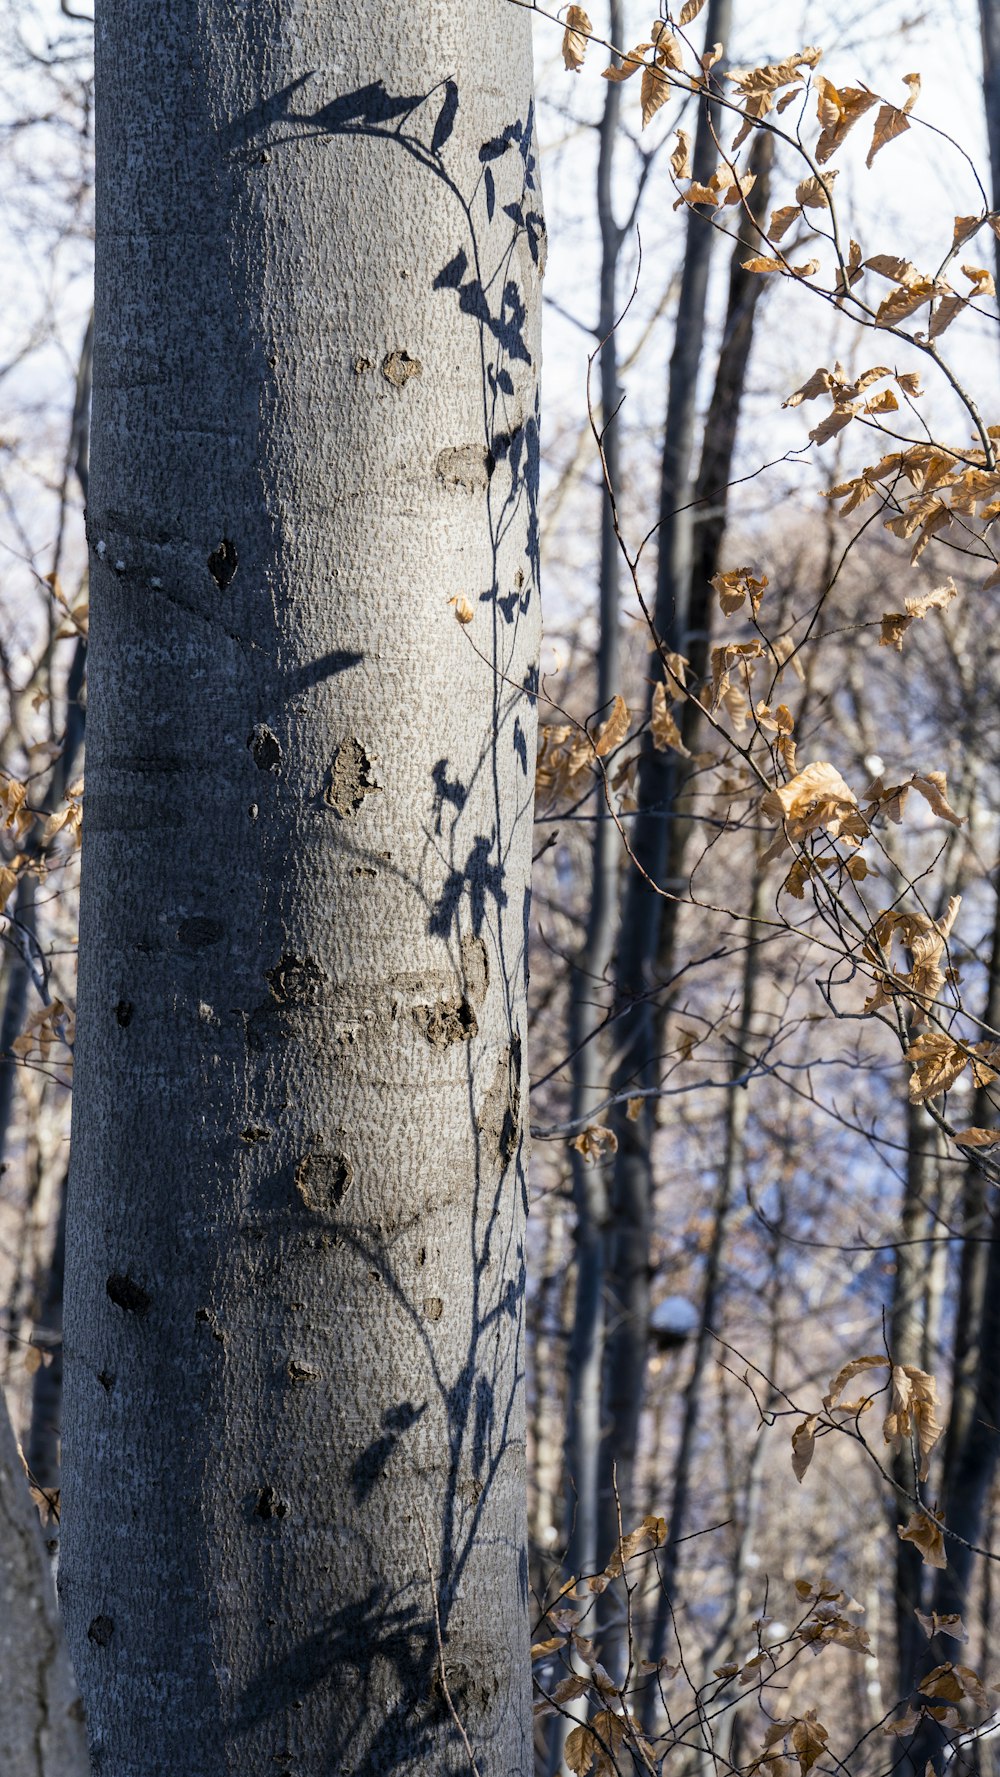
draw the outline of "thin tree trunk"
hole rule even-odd
[[[567,1566],[573,1575],[596,1572],[607,1555],[599,1546],[599,1483],[604,1335],[604,1281],[608,1210],[608,1166],[602,1161],[591,1164],[576,1149],[571,1150],[575,1224],[576,1285],[567,1382],[566,1484],[568,1527]],[[584,1120],[607,1094],[608,1054],[598,1032],[606,1015],[607,984],[617,929],[620,840],[602,789],[596,792],[585,939],[573,965],[570,986],[569,1046],[572,1059],[571,1118]],[[621,109],[621,85],[607,82],[600,128],[597,179],[597,208],[601,237],[598,331],[601,422],[606,475],[612,489],[618,490],[620,461],[618,420],[617,281],[623,234],[615,218],[613,198],[614,157]],[[599,572],[599,625],[597,651],[597,708],[604,711],[620,688],[619,551],[611,499],[602,482]],[[571,1720],[584,1718],[588,1704],[583,1697],[565,1713],[552,1718],[549,1769],[559,1771]],[[622,0],[610,0],[608,30],[612,44],[625,39]]]
[[[979,0],[983,65],[983,93],[989,152],[991,177],[990,194],[994,208],[1000,205],[1000,11],[995,0]],[[998,286],[1000,286],[1000,236],[995,241]]]
[[[655,1126],[654,1101],[648,1101],[637,1120],[615,1118],[618,1143],[612,1193],[613,1236],[608,1283],[604,1442],[602,1449],[599,1541],[607,1559],[617,1539],[619,1505],[627,1527],[632,1514],[632,1482],[643,1393],[649,1311],[650,1160]],[[655,623],[661,640],[672,649],[684,630],[691,561],[689,502],[697,391],[713,233],[709,222],[692,208],[687,217],[684,266],[669,376],[660,497]],[[668,757],[648,746],[640,760],[637,797],[640,811],[630,830],[638,867],[629,869],[616,967],[616,998],[629,1011],[618,1021],[619,1054],[613,1082],[616,1091],[656,1085],[654,980],[662,902],[650,883],[662,885],[674,780]],[[710,107],[704,102],[699,111],[693,154],[694,178],[707,182],[717,162]],[[732,0],[708,0],[705,42],[728,41]]]
[[[567,1471],[569,1532],[567,1562],[572,1574],[593,1573],[607,1556],[598,1546],[598,1464],[601,1429],[604,1252],[607,1218],[607,1168],[571,1149],[575,1209],[576,1293],[568,1379]],[[571,1117],[584,1120],[607,1094],[607,1055],[598,1033],[608,1011],[603,999],[615,941],[620,840],[603,793],[598,791],[590,867],[586,937],[572,967],[569,1034],[572,1063]],[[619,400],[616,333],[616,285],[622,238],[612,206],[613,161],[621,104],[621,85],[607,82],[600,131],[597,195],[602,244],[598,332],[601,340],[599,363],[603,445],[609,481],[617,489],[619,466],[618,428],[613,416]],[[612,504],[602,486],[599,576],[599,628],[597,654],[597,707],[604,710],[619,689],[619,547],[614,534]],[[608,29],[612,43],[624,40],[621,0],[612,0]]]
[[[928,1260],[926,1243],[930,1230],[929,1204],[933,1197],[936,1166],[934,1126],[921,1106],[907,1106],[907,1166],[896,1251],[894,1288],[890,1327],[890,1347],[894,1364],[921,1367],[924,1343],[923,1308],[925,1274]],[[924,1559],[913,1544],[897,1539],[895,1551],[895,1607],[898,1693],[903,1696],[912,1689],[921,1648],[921,1632],[914,1613],[923,1601]],[[916,1479],[912,1450],[905,1448],[892,1455],[891,1471],[899,1492],[894,1506],[896,1524],[903,1527],[911,1515]]]
[[[82,1712],[58,1616],[49,1563],[3,1395],[0,1389],[0,1600],[0,1769],[14,1777],[85,1777],[90,1770]]]
[[[537,328],[543,236],[532,129],[530,16],[500,0],[465,0],[393,14],[371,3],[310,8],[181,0],[150,18],[130,0],[103,0],[97,35],[97,304],[91,492],[92,628],[76,1090],[67,1237],[62,1602],[101,1777],[462,1773],[527,1777],[531,1769],[523,1382],[525,1012],[537,631]]]
[[[742,1005],[738,1037],[730,1065],[732,1083],[726,1095],[722,1161],[718,1175],[711,1242],[707,1251],[700,1317],[683,1404],[680,1432],[673,1470],[673,1484],[667,1518],[667,1537],[657,1557],[659,1587],[648,1658],[655,1661],[664,1657],[671,1623],[681,1541],[688,1530],[688,1511],[704,1377],[719,1319],[723,1261],[728,1222],[742,1173],[748,1105],[748,1089],[736,1083],[745,1071],[754,1028],[760,955],[759,945],[755,940],[755,922],[760,916],[764,898],[764,872],[756,867],[748,923],[742,987]],[[654,1729],[658,1699],[655,1688],[646,1692],[646,1731]]]

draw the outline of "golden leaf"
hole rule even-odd
[[[870,149],[866,161],[866,166],[870,168],[877,153],[892,140],[909,129],[909,122],[906,112],[888,103],[883,103],[878,113]]]
[[[893,1721],[884,1725],[881,1731],[884,1735],[901,1737],[909,1735],[922,1719],[922,1714],[909,1705],[904,1714]]]
[[[938,293],[939,287],[933,279],[923,278],[908,286],[900,287],[883,300],[877,311],[875,325],[880,326],[893,326],[912,315]]]
[[[830,192],[833,182],[838,175],[838,170],[834,169],[824,175],[811,176],[799,183],[795,193],[797,203],[804,208],[828,208],[830,203]]]
[[[591,20],[583,8],[576,4],[571,4],[567,10],[562,48],[565,69],[571,71],[579,71],[583,64],[587,46],[587,41],[593,30]]]
[[[794,222],[802,214],[797,204],[778,208],[772,212],[768,226],[767,233],[770,240],[776,243],[780,242]]]
[[[785,784],[774,787],[763,796],[760,803],[761,813],[768,819],[782,823],[787,839],[795,844],[821,827],[833,837],[860,838],[867,831],[854,794],[834,766],[827,762],[816,762],[804,768]]]
[[[910,778],[911,785],[928,803],[933,813],[958,828],[965,823],[965,817],[957,814],[947,801],[947,785],[945,772],[929,771],[923,774],[915,774]]]
[[[611,65],[602,71],[602,78],[611,82],[619,83],[629,79],[643,67],[645,53],[653,47],[649,41],[637,45],[624,57],[620,66]]]
[[[817,115],[823,131],[817,141],[816,161],[823,165],[841,145],[847,134],[859,120],[877,101],[877,95],[864,88],[838,88],[824,76],[819,76],[816,83],[817,97]]]
[[[448,600],[454,608],[456,618],[460,624],[467,625],[472,622],[474,615],[474,608],[465,595],[460,595]]]
[[[685,129],[678,129],[676,145],[670,157],[670,164],[674,180],[690,179],[692,172],[691,145],[691,137]]]
[[[764,256],[756,256],[742,262],[743,271],[758,274],[765,274],[782,271],[784,267],[784,261],[775,258]]]
[[[591,1124],[572,1139],[570,1145],[590,1163],[598,1161],[604,1157],[605,1150],[611,1153],[617,1152],[618,1142],[615,1132],[605,1125]]]
[[[724,614],[731,615],[740,610],[748,597],[755,618],[758,614],[764,590],[768,584],[768,576],[755,577],[749,567],[742,567],[730,571],[717,573],[709,583],[718,594],[721,608]]]
[[[530,1650],[530,1659],[534,1661],[545,1657],[563,1646],[566,1638],[564,1634],[559,1634],[548,1638],[540,1642],[533,1644]]]
[[[627,1121],[634,1122],[638,1120],[642,1113],[645,1101],[641,1096],[627,1099],[626,1108]]]
[[[970,264],[962,264],[961,270],[973,286],[971,293],[973,297],[995,295],[995,285],[993,276],[987,268],[977,267]]]
[[[617,1578],[623,1571],[624,1565],[638,1554],[660,1547],[666,1539],[667,1531],[666,1521],[661,1517],[651,1515],[646,1517],[636,1529],[622,1537],[605,1570],[606,1575],[610,1578]]]
[[[658,111],[668,101],[670,88],[665,76],[655,64],[644,66],[641,88],[641,104],[642,128],[645,128]]]
[[[957,216],[954,220],[952,247],[953,252],[980,229],[986,219],[984,213],[976,216]]]
[[[922,1679],[917,1688],[921,1694],[951,1702],[961,1702],[966,1694],[963,1684],[955,1668],[949,1663],[943,1663],[935,1668]]]
[[[956,1131],[953,1139],[961,1145],[978,1149],[990,1148],[1000,1145],[1000,1130],[971,1127]]]
[[[941,1031],[929,1031],[916,1038],[906,1052],[905,1059],[910,1062],[914,1070],[909,1081],[909,1100],[911,1104],[920,1104],[946,1093],[963,1072],[969,1058],[965,1050]]]
[[[679,22],[682,28],[688,25],[699,15],[705,4],[705,0],[685,0],[679,16]]]
[[[959,1615],[953,1613],[941,1614],[932,1611],[929,1615],[917,1609],[913,1613],[929,1640],[940,1633],[958,1641],[967,1642],[969,1638],[968,1633]]]
[[[903,635],[910,625],[912,618],[904,613],[891,612],[883,614],[881,621],[881,630],[879,642],[879,647],[893,647],[901,652]]]
[[[594,745],[594,750],[598,758],[603,758],[620,746],[627,737],[631,720],[628,708],[624,700],[620,695],[616,695],[611,713],[598,731]]]
[[[815,1710],[809,1710],[806,1715],[795,1722],[790,1735],[792,1747],[798,1759],[801,1775],[805,1777],[815,1763],[824,1753],[829,1737],[828,1730],[817,1720]]]
[[[884,1355],[866,1355],[845,1363],[831,1381],[828,1392],[823,1399],[824,1408],[828,1411],[836,1410],[855,1415],[869,1404],[871,1397],[867,1396],[849,1403],[841,1402],[840,1397],[846,1384],[856,1376],[870,1369],[887,1367],[888,1361]]]
[[[931,316],[929,330],[929,338],[933,340],[940,336],[951,324],[963,308],[967,307],[967,299],[949,292],[939,298]]]
[[[653,689],[650,730],[655,749],[662,751],[669,748],[680,753],[686,757],[690,757],[690,753],[684,745],[679,727],[667,703],[666,689],[663,683],[658,683]]]
[[[37,1346],[29,1345],[24,1354],[24,1369],[28,1375],[33,1375],[41,1368],[43,1360],[43,1353]]]
[[[927,1479],[929,1454],[940,1437],[943,1429],[937,1418],[937,1393],[934,1377],[914,1366],[901,1366],[893,1364],[890,1373],[890,1406],[884,1422],[883,1433],[885,1441],[897,1452],[915,1439],[920,1452],[919,1480]]]
[[[812,1414],[794,1428],[791,1435],[792,1449],[792,1468],[797,1481],[801,1484],[813,1457],[815,1446],[815,1429],[818,1418]]]
[[[750,663],[764,654],[764,644],[759,640],[745,643],[731,643],[714,647],[711,651],[712,688],[710,706],[712,714],[718,710],[731,685],[731,674],[738,666],[745,681],[751,677],[753,669]]]

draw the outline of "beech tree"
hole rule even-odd
[[[522,1387],[526,947],[537,649],[537,320],[544,237],[534,148],[529,17],[503,0],[432,0],[387,19],[380,7],[180,1],[152,16],[134,0],[105,0],[97,24],[97,259],[90,537],[92,614],[77,1090],[67,1241],[62,1603],[97,1768],[107,1777],[156,1773],[529,1772],[530,1738]]]

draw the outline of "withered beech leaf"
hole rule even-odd
[[[602,71],[602,77],[610,82],[619,83],[629,79],[643,67],[645,55],[653,46],[651,42],[644,42],[637,45],[623,58],[620,66],[611,65]]]
[[[620,746],[627,736],[631,720],[628,708],[624,700],[620,695],[616,695],[611,713],[598,731],[594,745],[594,750],[599,758],[603,758]]]
[[[794,1428],[791,1435],[792,1449],[792,1467],[796,1480],[801,1483],[811,1463],[815,1448],[815,1430],[818,1416],[811,1415]]]
[[[564,66],[567,70],[576,72],[583,66],[588,40],[593,30],[591,21],[585,10],[577,4],[571,4],[567,9],[562,47]]]
[[[652,699],[650,729],[655,749],[660,751],[671,749],[689,758],[690,752],[684,745],[679,727],[668,705],[665,685],[661,682],[654,687]]]
[[[963,1072],[969,1060],[966,1050],[941,1031],[928,1031],[917,1037],[907,1050],[905,1058],[914,1067],[909,1084],[909,1100],[911,1104],[922,1104],[946,1093]]]
[[[904,111],[888,103],[883,103],[878,113],[871,143],[865,165],[870,168],[877,153],[891,141],[909,129],[909,119]]]

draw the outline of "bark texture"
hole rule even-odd
[[[85,1777],[89,1769],[82,1711],[60,1627],[47,1556],[4,1399],[0,1391],[0,1674],[0,1769],[14,1777]]]
[[[459,0],[402,11],[300,0],[178,0],[152,17],[139,0],[103,0],[97,21],[97,306],[89,531],[93,582],[77,1081],[67,1244],[63,1601],[100,1777],[330,1777],[469,1770],[459,1717],[482,1777],[530,1772],[523,1426],[524,1007],[537,631],[537,311],[544,238],[533,146],[529,16],[499,0]],[[464,596],[474,611],[464,630],[447,603]]]

